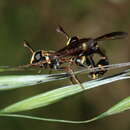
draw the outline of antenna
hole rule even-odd
[[[32,54],[33,52],[34,54],[34,50],[33,49],[25,39],[24,42],[24,47],[28,48]]]

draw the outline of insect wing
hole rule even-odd
[[[101,36],[94,39],[96,41],[100,41],[109,40],[120,39],[124,38],[129,34],[125,32],[112,32]]]
[[[87,42],[88,42],[89,39],[87,38],[78,39],[78,37],[74,36],[73,38],[72,36],[70,43],[65,47],[57,51],[57,53],[61,53],[67,50],[69,51],[70,49],[74,49],[79,47],[82,43]]]

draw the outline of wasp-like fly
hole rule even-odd
[[[97,71],[90,72],[90,74],[89,75],[94,79],[98,77],[99,75],[103,75],[107,70],[102,66],[108,65],[109,63],[107,56],[105,54],[100,48],[98,44],[101,41],[126,38],[125,37],[128,35],[126,32],[112,32],[101,36],[96,38],[80,38],[76,36],[70,37],[64,30],[61,26],[58,26],[57,31],[58,32],[65,35],[67,39],[66,46],[61,49],[57,51],[48,51],[42,50],[34,51],[27,41],[24,42],[24,46],[28,48],[32,54],[32,57],[30,63],[31,65],[35,65],[47,69],[45,68],[49,68],[57,70],[64,70],[70,73],[71,74],[71,78],[72,84],[74,79],[82,88],[83,88],[76,76],[74,74],[72,67],[74,64],[77,66],[95,68],[95,67],[99,67],[101,68]],[[96,54],[100,56],[100,58],[98,62],[96,63],[95,64],[94,55],[96,55]]]

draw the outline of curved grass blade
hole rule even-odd
[[[19,118],[23,118],[37,120],[52,122],[66,123],[77,124],[89,123],[96,120],[107,117],[113,115],[123,112],[130,109],[130,96],[126,98],[121,101],[109,109],[105,112],[89,120],[79,121],[66,120],[58,119],[45,118],[33,116],[24,115],[14,114],[10,114],[0,113],[0,116],[15,117]]]
[[[10,113],[24,111],[31,110],[36,108],[43,107],[47,106],[65,98],[78,93],[82,92],[83,90],[80,86],[76,84],[77,85],[71,85],[60,88],[43,93],[36,96],[31,97],[27,99],[20,101],[5,108],[0,111],[0,112],[5,113]],[[95,80],[89,81],[82,84],[86,90],[97,87],[101,85],[102,85],[113,82],[120,80],[126,79],[130,78],[130,69],[119,74],[104,78],[102,78]]]
[[[14,75],[0,76],[0,90],[7,90],[19,88],[38,84],[52,81],[61,80],[69,77],[70,75],[66,73],[58,73],[56,74],[51,74],[47,75],[43,74],[31,75]],[[108,70],[111,69],[119,68],[123,67],[130,66],[130,62],[125,63],[116,64],[108,65],[103,67]],[[76,71],[75,74],[80,73],[88,73],[93,71],[97,71],[101,69],[98,67],[94,67],[96,68],[86,69],[86,68],[79,71]],[[18,67],[14,68],[7,68],[9,67],[3,69],[6,69],[2,71],[8,71],[8,69],[12,69],[10,71],[18,68]],[[20,68],[22,69],[22,67],[19,67]],[[1,72],[1,67],[0,70]]]
[[[57,74],[53,75],[55,74],[50,75],[46,74],[42,75],[14,75],[4,76],[0,76],[0,91],[3,90],[7,90],[19,88],[27,86],[35,85],[38,84],[51,81],[65,79],[63,78],[68,77],[68,75],[64,73],[64,74],[62,73],[61,75]]]

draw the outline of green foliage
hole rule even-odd
[[[110,77],[101,78],[82,83],[83,87],[84,85],[84,90],[79,84],[66,86],[56,89],[46,92],[42,93],[32,97],[25,99],[16,103],[10,105],[1,110],[0,111],[0,116],[5,116],[16,117],[32,119],[48,121],[54,122],[69,123],[88,123],[95,120],[102,118],[119,113],[129,109],[130,107],[130,97],[127,98],[123,100],[105,112],[96,117],[93,118],[89,120],[83,121],[76,121],[66,120],[54,119],[42,118],[31,116],[15,114],[10,114],[13,113],[30,110],[35,109],[41,107],[45,107],[59,101],[63,100],[63,99],[82,92],[89,89],[101,86],[102,85],[110,83],[121,80],[130,78],[130,69],[127,70],[122,72],[115,75],[109,76]],[[0,79],[0,90],[8,90],[16,88],[20,88],[24,86],[36,85],[37,84],[45,82],[60,80],[65,78],[69,77],[69,75],[64,73],[59,73],[61,74],[41,75],[27,75],[19,76],[21,75],[1,76]],[[120,64],[110,65],[109,68],[116,68],[129,65],[129,63],[122,63],[122,65]],[[82,70],[75,73],[80,73],[86,70]]]
[[[3,113],[1,112],[0,116],[15,117],[19,118],[23,118],[37,120],[52,122],[66,123],[79,124],[89,123],[96,120],[107,117],[113,115],[118,114],[116,113],[120,113],[122,112],[130,109],[130,97],[128,97],[124,99],[109,109],[105,112],[89,120],[81,121],[74,121],[68,120],[56,119],[42,118],[34,116],[21,115],[17,114],[9,114]]]

